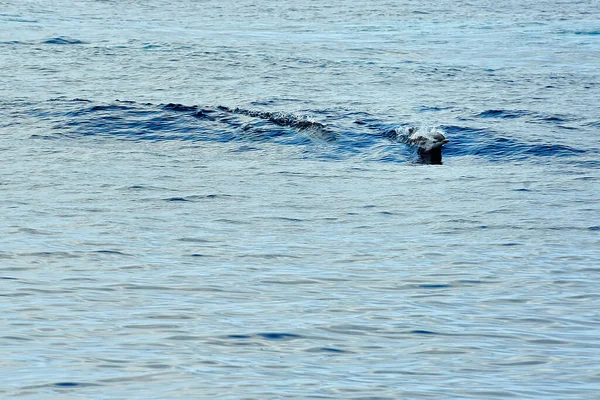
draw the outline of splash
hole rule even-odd
[[[428,164],[442,164],[442,147],[449,142],[441,128],[437,127],[410,127],[401,127],[395,128],[388,132],[388,136],[395,140],[410,146],[416,147],[420,162]]]

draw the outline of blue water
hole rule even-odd
[[[226,2],[179,0],[30,2],[0,3],[0,205],[0,320],[0,397],[10,399],[169,399],[595,399],[600,391],[600,173],[600,3],[596,1],[438,1]],[[439,130],[447,136],[442,165],[424,165],[414,148],[396,139],[408,127]]]

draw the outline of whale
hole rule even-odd
[[[407,131],[407,135],[403,140],[406,144],[417,147],[417,152],[420,162],[426,164],[442,164],[442,147],[450,141],[448,140],[442,132],[434,128],[432,129],[417,129],[410,127]]]
[[[411,147],[416,148],[416,152],[419,157],[419,163],[426,164],[442,164],[442,147],[449,142],[442,131],[437,128],[432,128],[398,127],[385,132],[385,136],[394,141],[406,144]]]

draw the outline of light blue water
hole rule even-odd
[[[372,399],[595,399],[600,391],[600,242],[599,172],[600,136],[600,5],[597,1],[491,2],[284,1],[280,2],[149,1],[145,2],[82,1],[48,2],[0,2],[0,205],[0,327],[0,397],[14,399],[268,399],[299,398]],[[422,165],[413,149],[388,134],[409,127],[437,127],[451,140],[444,148],[443,165]]]

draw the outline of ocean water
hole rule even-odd
[[[600,390],[600,161],[600,3],[596,0],[531,2],[497,1],[238,1],[48,1],[0,2],[0,275],[0,398],[20,399],[596,399]],[[415,149],[390,134],[410,128],[442,131],[450,141],[444,148],[442,166],[421,163]]]

